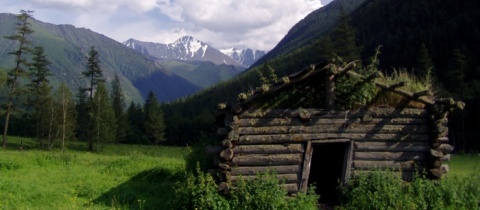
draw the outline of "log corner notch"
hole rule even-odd
[[[432,139],[431,144],[431,148],[429,152],[430,159],[429,168],[427,172],[431,178],[440,179],[449,169],[448,165],[442,163],[450,160],[450,153],[454,150],[453,146],[449,144],[448,131],[448,126],[447,128],[448,120],[448,113],[456,109],[463,110],[465,103],[461,101],[456,101],[451,98],[441,98],[443,99],[438,99],[428,108],[431,115],[431,119],[433,120],[432,132],[431,133]]]

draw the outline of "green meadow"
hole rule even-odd
[[[33,149],[34,143],[24,138],[24,149],[19,151],[18,146],[21,139],[17,138],[10,138],[11,144],[8,150],[0,150],[0,209],[154,209],[168,209],[173,196],[173,185],[185,176],[185,157],[189,152],[188,148],[156,146],[122,145],[105,145],[102,152],[96,153],[87,152],[84,143],[74,143],[69,145],[69,149],[63,153],[57,148],[52,151]]]
[[[8,150],[0,150],[0,209],[173,209],[175,197],[175,184],[184,181],[186,177],[185,166],[185,157],[191,152],[190,148],[180,147],[128,145],[118,145],[112,144],[104,145],[101,152],[88,152],[85,143],[68,143],[68,149],[63,152],[58,148],[54,148],[52,151],[40,150],[35,142],[28,139],[11,137]],[[448,179],[452,177],[459,177],[466,179],[473,174],[480,171],[480,155],[453,155],[449,163],[450,171]],[[18,149],[23,141],[23,150]]]

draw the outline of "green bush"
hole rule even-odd
[[[410,182],[404,181],[399,177],[390,172],[382,172],[378,171],[367,175],[361,175],[351,179],[347,185],[342,188],[342,203],[338,209],[480,209],[480,175],[477,173],[468,178],[449,177],[442,180],[433,181],[418,175]]]
[[[258,210],[283,209],[287,210],[292,209],[317,209],[317,201],[319,197],[314,192],[314,188],[310,187],[309,193],[300,193],[293,197],[289,197],[287,191],[281,187],[280,182],[274,174],[259,174],[257,179],[240,179],[231,190],[225,195],[217,191],[217,186],[213,178],[208,174],[203,172],[197,167],[196,175],[189,173],[184,182],[178,182],[176,187],[174,204],[171,206],[175,206],[179,209],[219,209],[245,210],[254,209]]]

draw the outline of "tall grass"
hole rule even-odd
[[[184,158],[188,153],[187,148],[123,145],[106,145],[103,153],[92,153],[84,151],[69,150],[62,154],[60,150],[46,151],[30,149],[24,150],[0,150],[0,209],[106,209],[110,208],[121,209],[155,209],[162,208],[169,209],[169,201],[173,199],[174,194],[173,185],[184,175],[185,162]],[[24,139],[24,145],[30,145],[29,141]],[[16,139],[12,137],[12,144],[16,143]]]

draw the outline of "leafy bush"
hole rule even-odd
[[[480,208],[480,175],[477,173],[468,178],[449,177],[438,181],[429,180],[421,176],[417,176],[410,182],[404,181],[399,177],[390,172],[375,172],[367,175],[361,175],[354,178],[347,185],[342,188],[342,203],[339,209],[476,209]]]
[[[293,197],[289,197],[287,191],[281,187],[279,180],[272,174],[259,174],[257,179],[241,179],[235,185],[235,187],[230,190],[226,196],[217,191],[217,186],[212,176],[201,171],[197,165],[197,175],[189,173],[184,182],[178,182],[176,187],[174,205],[179,209],[223,209],[241,210],[254,209],[262,210],[277,209],[317,209],[317,201],[319,197],[314,192],[314,188],[310,187],[309,193],[300,193]]]

